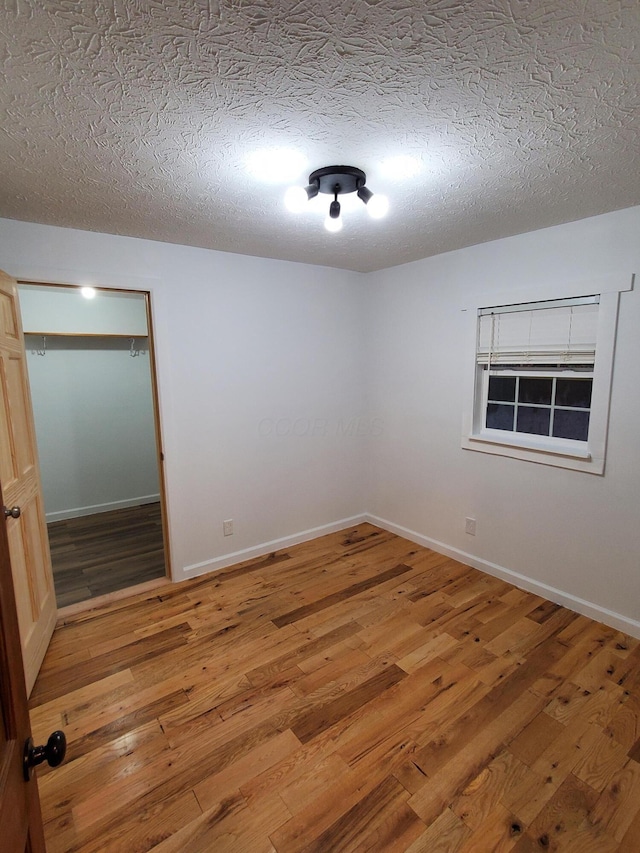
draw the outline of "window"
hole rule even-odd
[[[466,448],[603,474],[604,455],[617,305],[617,294],[599,295],[481,308],[476,311],[475,385],[471,429],[462,444]]]
[[[570,371],[556,374],[550,371],[521,374],[516,367],[512,372],[488,371],[488,394],[485,423],[486,428],[587,442],[592,388],[592,376],[576,378]]]

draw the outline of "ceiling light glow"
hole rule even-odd
[[[300,186],[292,186],[286,191],[284,199],[285,206],[291,213],[299,213],[305,210],[309,200],[306,190]]]
[[[91,299],[95,298],[97,292],[95,288],[88,286],[83,286],[80,290],[82,296],[87,299]]]
[[[420,162],[417,158],[406,155],[399,155],[394,157],[388,158],[380,164],[380,171],[385,177],[396,180],[399,180],[413,177],[421,171],[422,167]]]
[[[307,162],[305,157],[299,152],[289,149],[272,148],[274,149],[264,149],[254,152],[249,158],[247,163],[248,169],[252,176],[266,183],[283,183],[296,180],[306,168]]]

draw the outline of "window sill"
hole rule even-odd
[[[468,450],[527,461],[543,465],[568,469],[599,475],[604,475],[604,457],[595,457],[583,443],[567,441],[560,446],[554,442],[538,438],[529,439],[523,436],[507,435],[507,439],[498,431],[485,430],[481,432],[463,436],[462,448]]]
[[[482,442],[516,448],[520,448],[541,453],[586,460],[591,460],[591,455],[585,443],[559,439],[551,441],[539,436],[529,438],[520,434],[512,434],[505,431],[485,430],[479,433],[470,435],[469,440],[473,442]]]

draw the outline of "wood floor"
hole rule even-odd
[[[57,604],[59,608],[161,577],[165,577],[165,562],[160,502],[49,523],[48,528]]]
[[[363,525],[199,579],[122,601],[96,613],[73,616],[57,630],[32,696],[32,717],[37,743],[61,726],[69,739],[68,759],[61,768],[38,770],[49,851],[154,851],[158,853],[401,853],[463,853],[569,851],[584,853],[637,853],[640,849],[640,650],[638,641],[372,526]]]

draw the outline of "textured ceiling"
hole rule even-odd
[[[258,2],[254,0],[121,0],[96,2],[69,0],[4,0],[0,14],[0,65],[4,79],[0,88],[0,216],[366,271],[386,267],[456,248],[640,203],[640,2],[636,0],[320,0]],[[246,170],[252,153],[274,147],[296,150],[307,160],[300,183],[318,167],[344,162],[365,169],[371,189],[390,197],[388,218],[371,222],[359,200],[349,196],[342,233],[329,235],[322,226],[326,195],[295,217],[281,203],[287,183],[263,183]],[[383,172],[384,161],[400,154],[418,158],[421,169],[416,178],[392,181]]]

